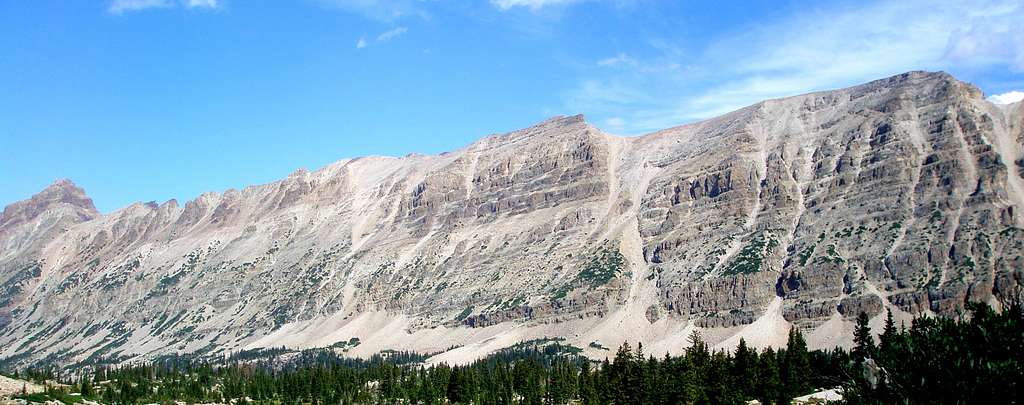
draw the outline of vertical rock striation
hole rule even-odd
[[[368,157],[341,161],[314,172],[299,170],[279,182],[202,195],[193,201],[137,204],[101,216],[81,189],[62,180],[28,200],[9,205],[0,217],[0,361],[17,364],[47,361],[63,363],[117,362],[176,353],[203,355],[266,345],[324,346],[362,334],[362,355],[383,348],[426,350],[466,344],[484,351],[501,340],[556,333],[584,346],[590,339],[659,341],[669,351],[693,328],[703,328],[718,343],[747,332],[784,336],[785,330],[749,330],[748,325],[800,326],[822,345],[831,342],[858,313],[953,314],[970,300],[999,305],[1019,290],[1024,266],[1024,114],[1020,103],[1002,108],[986,102],[979,90],[944,73],[912,72],[850,88],[767,101],[712,119],[629,139],[607,135],[578,116],[554,118],[520,131],[490,136],[457,151],[434,156]]]

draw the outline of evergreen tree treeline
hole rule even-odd
[[[851,367],[852,375],[845,387],[846,402],[891,404],[934,403],[966,404],[981,403],[1019,403],[1024,396],[1021,391],[1024,379],[1024,313],[1019,299],[1011,303],[999,314],[989,306],[981,303],[967,303],[968,312],[959,318],[921,317],[914,320],[910,328],[897,328],[889,311],[877,345],[869,330],[866,316],[860,316],[855,333],[854,363]]]
[[[876,344],[865,315],[859,316],[854,335],[855,347],[849,352],[842,349],[808,351],[805,339],[797,328],[790,330],[786,348],[753,350],[742,339],[734,351],[713,350],[695,332],[682,355],[657,358],[646,354],[642,345],[622,344],[613,357],[597,364],[579,356],[579,349],[549,339],[521,344],[464,366],[422,365],[423,355],[395,352],[365,360],[340,357],[332,351],[304,351],[285,363],[260,358],[257,353],[242,353],[214,363],[168,358],[151,364],[96,368],[90,375],[68,380],[74,391],[105,403],[229,402],[378,403],[569,404],[740,404],[755,398],[765,404],[781,404],[819,388],[843,386],[848,403],[976,403],[989,398],[1000,404],[1016,402],[1024,375],[1020,355],[1024,350],[1021,306],[1015,303],[999,314],[983,304],[970,304],[970,313],[958,319],[918,317],[909,329],[896,327],[890,314]],[[21,370],[19,375],[39,381],[56,379],[56,369]]]
[[[270,361],[236,361],[240,358],[255,358],[250,353],[219,363],[193,363],[172,357],[154,364],[99,368],[87,378],[80,378],[74,385],[75,391],[107,403],[266,401],[322,403],[385,403],[564,404],[574,400],[584,404],[630,403],[659,404],[699,403],[742,403],[755,397],[766,403],[788,403],[788,398],[807,393],[811,387],[839,385],[842,366],[850,358],[843,350],[808,352],[801,333],[793,329],[786,349],[755,351],[742,342],[734,352],[711,350],[696,332],[691,337],[691,346],[680,356],[646,357],[641,344],[635,349],[628,343],[622,345],[612,360],[596,364],[578,355],[579,349],[548,340],[504,350],[466,366],[439,365],[426,367],[417,363],[399,363],[376,357],[366,360],[337,357],[323,352],[304,352],[287,364],[275,364]],[[44,375],[53,378],[52,370]]]

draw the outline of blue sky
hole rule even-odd
[[[6,1],[0,4],[0,206],[28,197],[59,178],[70,178],[85,189],[101,211],[108,212],[136,201],[188,200],[205,191],[218,191],[276,180],[299,168],[315,169],[342,158],[374,154],[436,153],[456,149],[488,134],[515,130],[554,115],[583,113],[595,125],[613,134],[634,135],[709,117],[765,99],[846,86],[911,70],[946,70],[1003,101],[1019,99],[1024,89],[1024,7],[1020,1],[748,2],[609,0],[291,0],[145,0],[63,1]]]

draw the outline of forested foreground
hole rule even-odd
[[[921,317],[908,328],[893,324],[891,316],[876,341],[868,327],[866,314],[859,317],[853,350],[808,351],[802,334],[794,328],[784,349],[755,351],[742,342],[734,351],[711,350],[696,333],[682,356],[656,358],[625,343],[612,358],[596,364],[578,356],[579,349],[551,340],[526,342],[466,366],[422,366],[422,355],[395,352],[365,360],[342,358],[329,351],[288,352],[284,350],[242,353],[215,363],[173,358],[141,366],[102,367],[78,378],[64,377],[65,386],[26,398],[87,398],[106,403],[193,402],[346,403],[436,403],[609,404],[743,403],[754,398],[764,403],[789,403],[791,399],[819,388],[842,386],[848,403],[1017,403],[1024,378],[1024,331],[1021,306],[1017,303],[998,314],[986,305],[971,304],[968,313],[958,319]],[[61,379],[54,370],[20,370],[20,377],[40,381]]]

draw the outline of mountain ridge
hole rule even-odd
[[[403,156],[383,155],[374,154],[341,159],[326,165],[311,172],[303,167],[298,168],[284,178],[266,183],[256,184],[243,187],[242,189],[271,185],[286,180],[294,175],[303,173],[314,174],[334,166],[365,159],[395,159],[439,157],[452,154],[462,150],[471,148],[492,138],[498,139],[553,124],[570,123],[582,123],[586,125],[591,125],[585,118],[584,114],[556,115],[524,128],[503,133],[494,133],[486,135],[460,148],[433,154],[424,154],[413,152]],[[764,100],[738,109],[722,115],[634,136],[616,135],[600,130],[603,134],[614,137],[629,139],[642,138],[656,135],[663,132],[676,130],[680,128],[699,124],[742,112],[749,109],[756,109],[766,103],[822,94],[826,94],[835,90],[821,90],[796,95]],[[857,85],[849,88],[863,87],[881,84],[897,78],[916,74],[938,76],[959,82],[955,77],[944,71],[910,71],[905,73]],[[235,188],[228,188],[221,191],[206,191],[190,201],[200,198],[205,194],[220,195],[230,191],[241,191]],[[62,183],[66,183],[80,189],[70,178],[62,178],[54,181],[48,188]],[[108,215],[136,204],[152,204],[156,201],[144,202],[140,200],[112,211]],[[982,91],[970,83],[960,82],[967,86],[981,98]],[[177,205],[177,198],[172,198],[159,205],[172,202]],[[1024,103],[1018,102],[1003,106],[1009,108]],[[9,206],[28,200],[19,200],[7,205]],[[43,192],[46,188],[33,196],[33,197]]]
[[[920,313],[952,314],[970,299],[999,304],[1020,285],[1024,249],[1021,108],[1000,108],[984,100],[981,91],[944,73],[911,72],[848,88],[763,101],[728,114],[635,137],[612,136],[587,123],[581,115],[555,117],[517,131],[486,136],[460,149],[439,154],[345,159],[312,172],[301,169],[276,182],[204,194],[185,203],[136,204],[87,219],[66,212],[52,215],[54,226],[0,225],[0,349],[0,362],[121,362],[175,353],[209,355],[237,349],[274,346],[321,347],[358,337],[362,343],[348,352],[363,357],[388,348],[440,353],[430,361],[464,362],[521,340],[560,335],[594,358],[605,355],[600,347],[638,339],[652,352],[679,352],[690,332],[698,329],[719,348],[734,345],[741,336],[754,346],[783,345],[789,327],[804,328],[813,347],[842,344],[856,314],[867,311],[877,324],[887,308],[903,320]]]

